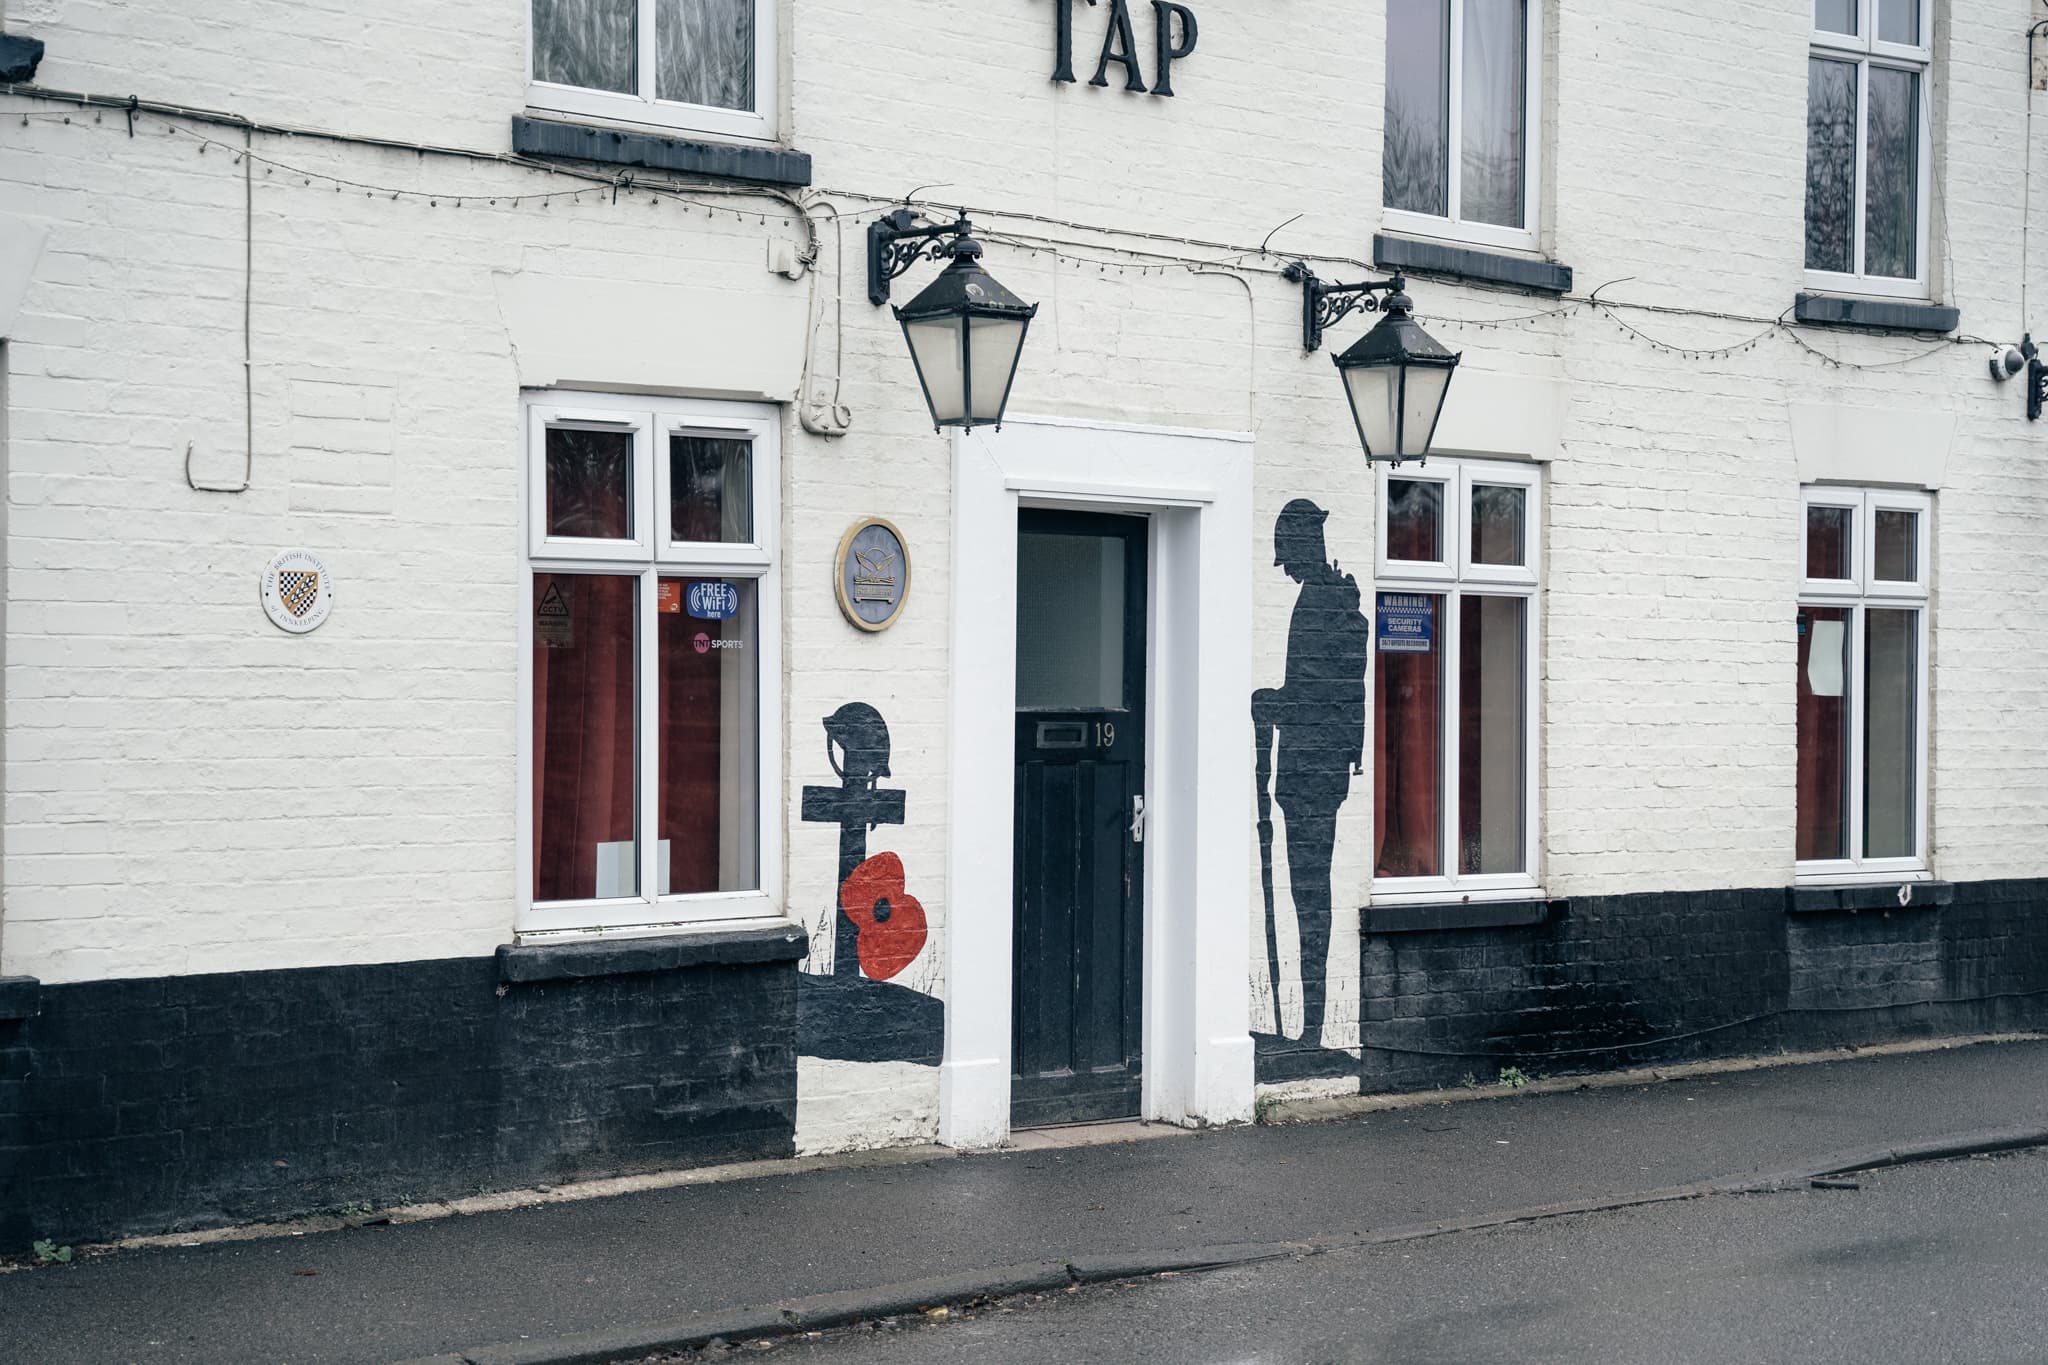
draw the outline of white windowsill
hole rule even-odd
[[[1922,867],[1917,869],[1884,871],[1845,871],[1795,872],[1794,885],[1801,887],[1852,887],[1934,881],[1932,871]]]
[[[520,945],[605,941],[609,942],[668,936],[678,933],[712,933],[726,931],[747,931],[768,928],[791,928],[807,932],[804,926],[785,916],[750,916],[573,928],[515,930],[514,943]]]
[[[1532,229],[1515,229],[1453,220],[1385,207],[1382,214],[1381,230],[1388,233],[1433,242],[1525,255],[1532,259],[1541,259],[1538,233]]]
[[[1376,883],[1368,896],[1369,906],[1418,905],[1454,905],[1549,899],[1539,884],[1532,880],[1524,884],[1486,888],[1482,890],[1436,890],[1402,889],[1399,883]]]
[[[533,83],[528,86],[526,112],[543,118],[614,127],[619,131],[758,146],[779,146],[771,121],[762,114],[656,100]]]

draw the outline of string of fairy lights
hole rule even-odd
[[[840,216],[840,205],[913,206],[939,222],[959,211],[975,218],[980,240],[1051,262],[1053,269],[1101,277],[1199,275],[1280,276],[1294,256],[1271,251],[1270,241],[1254,247],[1003,209],[965,209],[856,191],[824,190],[794,194],[763,186],[683,182],[628,170],[609,174],[512,154],[399,143],[323,131],[267,127],[230,115],[119,99],[12,87],[6,94],[71,105],[63,110],[13,113],[23,127],[36,122],[150,132],[183,139],[200,155],[219,155],[272,183],[436,210],[548,210],[557,205],[644,203],[656,210],[666,205],[705,221],[800,229],[805,237],[797,258],[806,270],[817,266],[821,238],[814,211]],[[1655,352],[1693,363],[1727,360],[1781,336],[1803,355],[1835,370],[1880,371],[1911,366],[1963,346],[1994,346],[1985,338],[1952,334],[1908,354],[1874,361],[1848,359],[1815,345],[1789,316],[1760,317],[1681,306],[1642,304],[1599,297],[1615,280],[1583,296],[1563,295],[1537,309],[1480,317],[1417,311],[1430,325],[1465,331],[1545,330],[1587,313]],[[256,148],[256,136],[352,144],[509,167],[544,178],[548,188],[519,191],[384,184],[313,167]],[[1738,340],[1708,346],[1681,344],[1647,330],[1628,316],[1653,315],[1755,328]],[[1369,260],[1320,255],[1311,258],[1323,268],[1384,273]],[[207,130],[225,125],[241,132],[232,142]],[[1059,233],[1118,239],[1111,245]]]

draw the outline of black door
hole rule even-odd
[[[1139,517],[1027,510],[1021,511],[1018,544],[1012,1124],[1018,1127],[1134,1116],[1139,1112],[1141,1067],[1142,801],[1144,786],[1147,521]]]

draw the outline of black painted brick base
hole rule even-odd
[[[36,1017],[0,1023],[0,1250],[19,1250],[34,1236],[71,1241],[297,1214],[364,1200],[382,1204],[603,1175],[791,1154],[796,1088],[796,973],[791,962],[713,965],[581,979],[505,984],[492,957],[397,964],[45,985]]]
[[[1368,1093],[1495,1079],[1505,1065],[1548,1074],[1929,1036],[2048,1028],[2048,879],[1957,884],[1946,901],[1885,909],[1789,914],[1786,889],[1574,897],[1540,925],[1362,935],[1362,1082]]]

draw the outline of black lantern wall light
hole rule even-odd
[[[1025,303],[980,267],[982,250],[964,213],[952,222],[920,225],[918,215],[906,206],[868,225],[868,296],[876,307],[890,302],[890,284],[920,260],[950,257],[950,264],[910,302],[896,309],[935,428],[1000,425],[1036,305]],[[1414,322],[1403,276],[1351,284],[1325,284],[1301,261],[1287,266],[1284,277],[1303,287],[1303,347],[1318,350],[1325,329],[1355,310],[1382,312],[1381,321],[1334,359],[1368,461],[1426,460],[1459,355],[1448,351]]]
[[[1425,461],[1460,354],[1450,352],[1414,322],[1403,276],[1346,285],[1321,282],[1303,262],[1289,264],[1284,277],[1303,286],[1303,348],[1312,352],[1320,347],[1324,330],[1353,311],[1381,311],[1381,321],[1333,360],[1342,380],[1367,461],[1387,461],[1396,466],[1408,459]]]
[[[1026,304],[980,267],[981,246],[970,236],[971,226],[964,214],[952,223],[917,227],[917,215],[907,208],[894,211],[868,226],[869,299],[878,307],[890,301],[890,282],[922,258],[952,257],[949,266],[909,303],[893,310],[902,326],[935,427],[1000,426],[1028,328],[1038,305]]]

